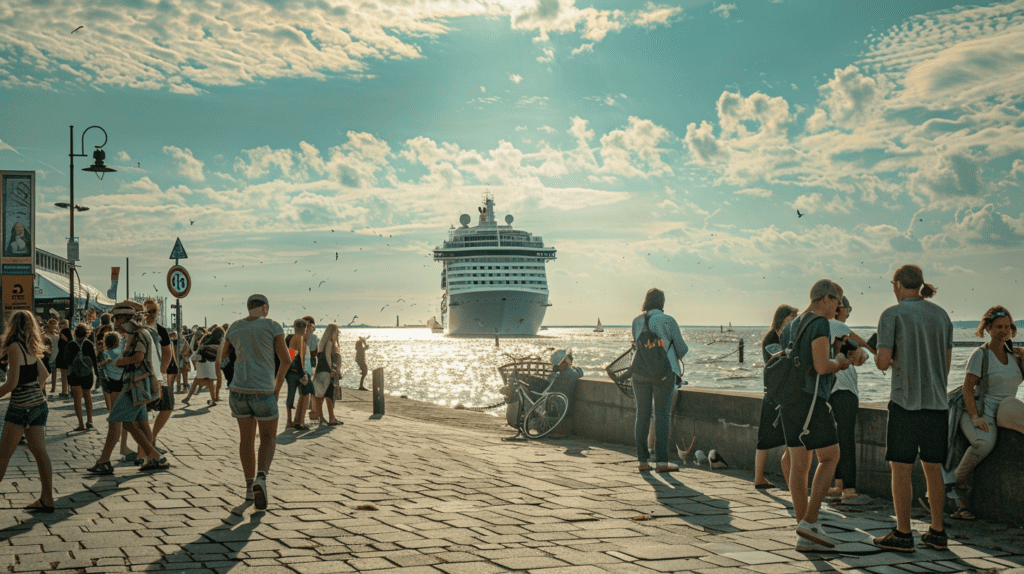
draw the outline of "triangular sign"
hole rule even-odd
[[[176,241],[169,259],[187,259],[188,257],[182,244],[180,238],[176,238]]]

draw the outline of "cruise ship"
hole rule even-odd
[[[544,246],[542,238],[512,227],[513,215],[505,215],[503,226],[496,222],[493,197],[485,193],[477,226],[469,227],[473,219],[468,213],[460,216],[460,228],[452,227],[444,244],[434,249],[434,260],[442,262],[442,323],[448,336],[535,336],[544,318],[549,302],[545,263],[555,259],[555,248]]]

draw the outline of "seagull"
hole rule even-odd
[[[339,254],[340,253],[336,252],[336,261],[338,260]]]
[[[189,220],[190,222],[190,226],[193,225],[194,225],[194,220]]]
[[[322,284],[326,282],[326,280],[322,280],[324,281],[321,281],[319,285],[318,286],[318,287],[322,286]]]
[[[358,315],[354,315],[352,319],[348,325],[349,326],[353,324],[358,317]]]
[[[85,25],[80,25],[71,32],[71,34],[72,34],[85,27],[83,26]]]
[[[806,214],[801,213],[798,208],[797,213],[799,218],[803,217]]]

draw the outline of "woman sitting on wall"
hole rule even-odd
[[[1010,340],[1018,330],[1008,310],[1001,306],[994,306],[987,311],[979,324],[977,335],[982,338],[987,331],[991,340],[973,352],[967,363],[967,371],[962,388],[949,393],[949,422],[950,446],[947,461],[943,468],[943,475],[947,488],[952,487],[949,496],[957,501],[958,509],[950,516],[955,519],[974,520],[975,516],[970,512],[967,499],[971,485],[971,476],[974,469],[995,447],[998,426],[1024,433],[1024,404],[1016,398],[1018,388],[1024,379],[1024,349],[1013,349]],[[958,464],[955,451],[964,453]],[[966,451],[957,448],[958,442],[967,446]]]

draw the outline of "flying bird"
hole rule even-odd
[[[318,287],[322,286],[322,284],[326,282],[326,280],[322,280],[318,286]]]
[[[339,256],[338,252],[336,252],[336,261],[337,261]]]
[[[804,217],[803,216],[806,214],[801,213],[799,209],[797,210],[798,218]]]
[[[79,26],[73,30],[72,30],[71,34],[72,34],[85,27],[83,26],[85,25],[81,25]]]
[[[358,317],[358,315],[354,315],[352,319],[348,325],[349,326],[353,324]]]
[[[194,225],[194,220],[189,220],[190,222],[190,226],[193,225]]]

